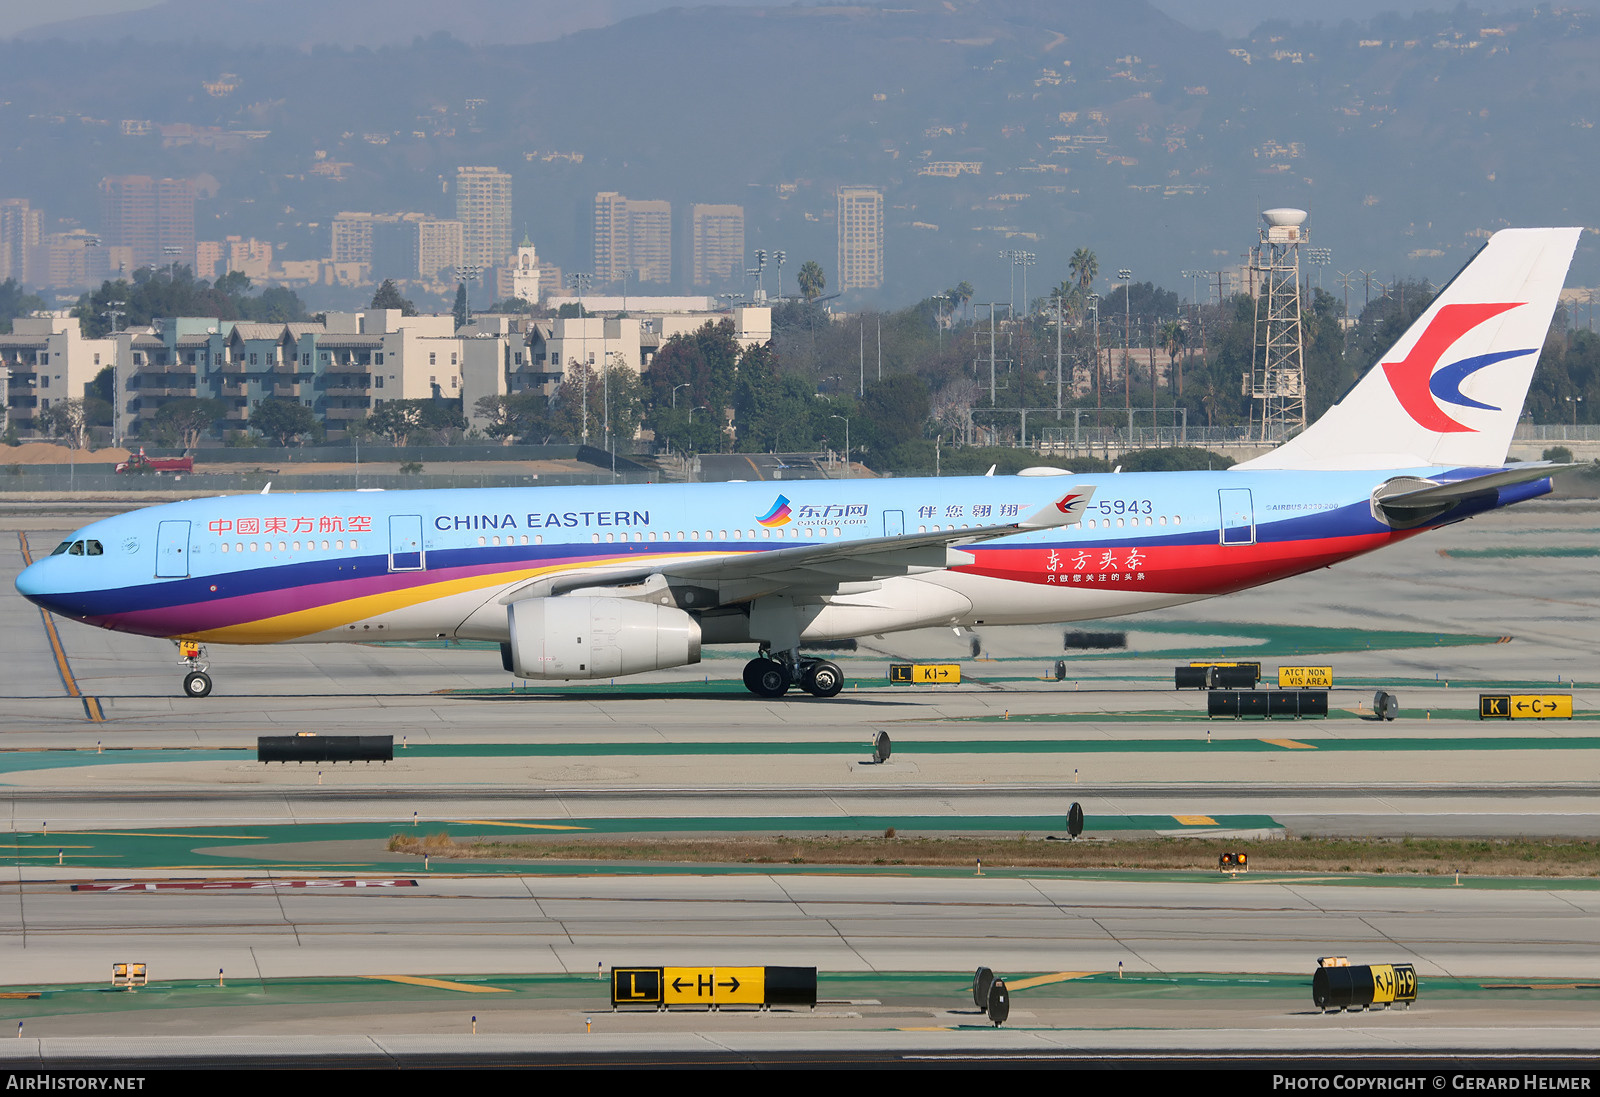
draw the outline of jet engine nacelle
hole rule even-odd
[[[696,663],[701,659],[701,629],[695,618],[677,608],[622,599],[559,596],[514,602],[508,607],[510,642],[510,670],[519,677],[530,679],[588,679],[612,677]]]

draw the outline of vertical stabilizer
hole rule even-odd
[[[1299,435],[1272,452],[1233,467],[1242,469],[1362,470],[1447,466],[1502,466],[1581,230],[1576,228],[1506,229],[1497,233],[1431,303],[1429,308],[1342,400]]]

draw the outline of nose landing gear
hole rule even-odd
[[[180,650],[179,665],[189,667],[189,673],[185,675],[183,682],[183,691],[186,696],[198,698],[208,696],[212,689],[212,680],[206,672],[208,665],[205,648],[197,642],[184,640],[179,642]]]

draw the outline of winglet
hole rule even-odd
[[[1076,486],[1067,493],[1024,518],[1016,527],[1022,530],[1033,530],[1053,528],[1081,521],[1084,512],[1094,496],[1095,489],[1094,485]]]

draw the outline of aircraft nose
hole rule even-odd
[[[56,589],[50,578],[53,562],[47,559],[37,561],[27,566],[19,573],[14,582],[15,589],[32,603],[41,604]]]

